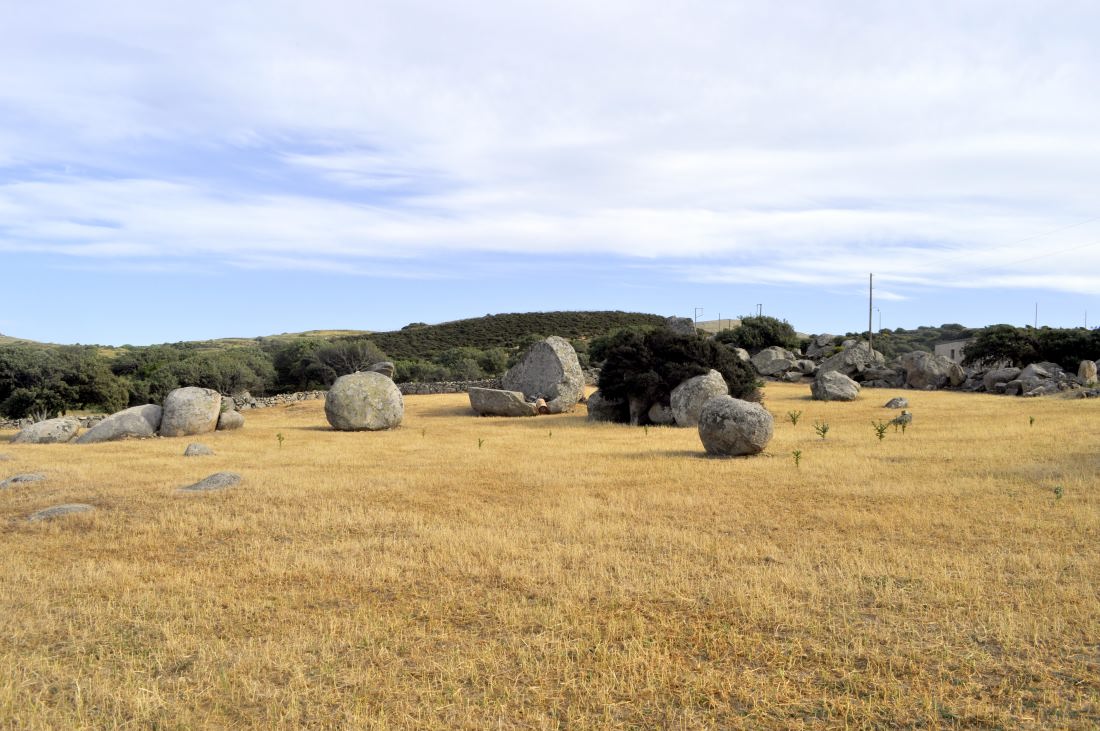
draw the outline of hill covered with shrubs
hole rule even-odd
[[[337,377],[385,359],[396,362],[398,381],[473,380],[501,375],[531,343],[553,334],[570,339],[586,365],[588,345],[623,329],[645,331],[664,323],[664,316],[614,311],[579,311],[490,315],[434,325],[413,323],[397,331],[365,334],[352,331],[312,331],[307,333],[142,346],[107,347],[74,345],[59,346],[12,339],[0,344],[0,417],[48,416],[79,409],[113,411],[126,406],[160,402],[169,391],[182,385],[204,386],[228,394],[247,390],[259,395],[325,388]]]

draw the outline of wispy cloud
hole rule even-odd
[[[1091,4],[995,3],[798,3],[781,15],[763,4],[738,2],[501,4],[490,6],[419,2],[397,5],[321,1],[307,12],[278,2],[264,13],[197,0],[181,15],[155,5],[107,6],[65,2],[10,7],[0,65],[16,70],[0,91],[0,252],[40,252],[131,266],[193,259],[245,268],[285,268],[391,277],[437,276],[420,259],[430,254],[602,254],[658,268],[685,281],[814,284],[854,281],[873,270],[889,288],[879,296],[904,298],[911,287],[1043,287],[1070,292],[1100,291],[1100,224],[1065,227],[1100,216],[1100,99],[1093,88],[1100,69],[1100,9]],[[1072,263],[1035,254],[1072,250]]]

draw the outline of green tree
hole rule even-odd
[[[778,346],[791,350],[799,350],[800,340],[794,329],[787,321],[768,316],[746,316],[741,318],[741,324],[738,328],[720,331],[715,337],[717,341],[731,347],[741,347],[753,355],[770,346]]]
[[[1000,362],[1005,362],[1020,367],[1038,361],[1038,345],[1033,328],[1020,328],[1007,324],[998,324],[986,328],[974,338],[972,342],[965,347],[963,364],[972,365],[990,365]]]
[[[628,331],[619,332],[608,349],[598,383],[601,395],[610,399],[626,401],[629,405],[630,421],[633,425],[646,423],[648,410],[654,403],[668,404],[673,389],[688,378],[704,374],[713,369],[721,373],[733,397],[745,399],[758,399],[760,383],[751,367],[742,361],[728,348],[708,339],[678,335],[663,328],[643,335]]]

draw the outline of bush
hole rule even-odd
[[[796,351],[800,348],[800,340],[793,328],[787,321],[768,316],[746,316],[741,318],[741,327],[720,332],[714,337],[717,341],[731,347],[741,347],[751,354],[755,354],[768,347],[777,346]]]
[[[629,402],[631,423],[640,424],[647,422],[646,413],[653,404],[668,404],[673,389],[688,378],[705,374],[711,369],[720,371],[733,397],[758,401],[760,383],[751,367],[735,356],[731,350],[713,341],[696,337],[678,335],[667,330],[656,330],[644,335],[629,331],[619,332],[608,347],[598,386],[603,397]]]

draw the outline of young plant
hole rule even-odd
[[[1064,495],[1064,488],[1062,485],[1058,485],[1053,488],[1053,492],[1056,502],[1062,499]]]
[[[1035,417],[1033,416],[1029,416],[1029,426],[1033,426],[1033,425],[1035,421]]]
[[[787,411],[787,417],[793,426],[797,426],[797,424],[802,414],[802,410],[794,411]]]
[[[280,450],[282,446],[285,439],[284,435],[281,432],[276,434],[276,439],[277,439]]]
[[[884,439],[886,431],[889,426],[889,422],[876,422],[872,421],[872,425],[875,431],[877,438],[881,441]]]
[[[791,453],[793,457],[796,468],[799,468],[802,455],[802,450],[793,450]]]
[[[828,422],[814,422],[814,428],[815,432],[824,440],[830,428]]]
[[[478,438],[478,448],[481,449],[485,440],[482,438]]]

